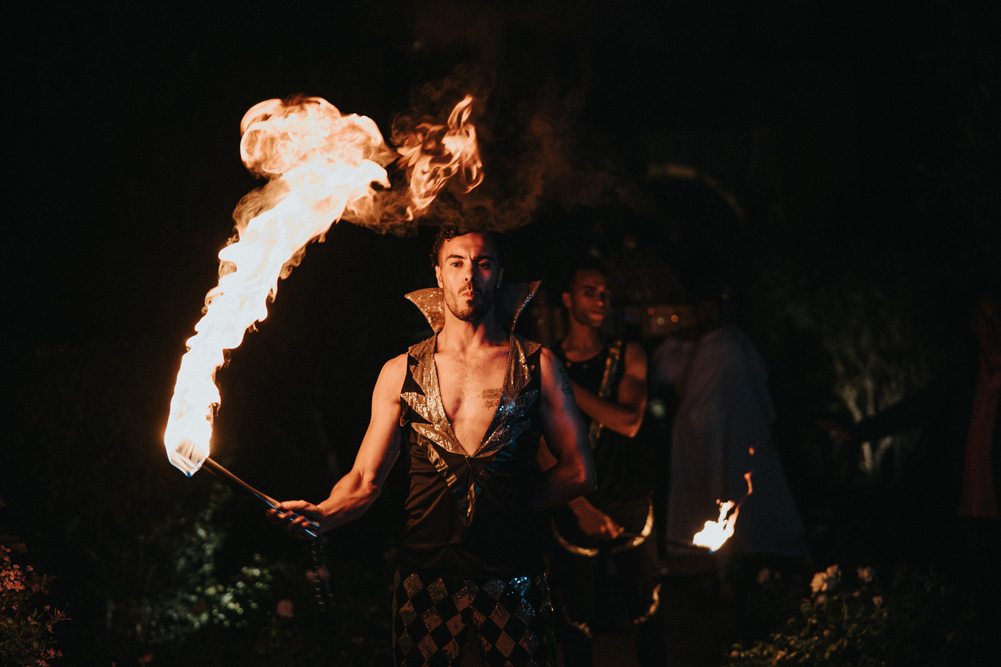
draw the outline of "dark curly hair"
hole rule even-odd
[[[473,229],[464,229],[453,223],[444,223],[439,229],[433,242],[430,254],[432,268],[438,267],[440,261],[439,257],[441,249],[445,242],[459,236],[471,233],[476,233],[481,234],[489,238],[497,255],[496,259],[498,265],[501,265],[500,258],[501,252],[499,235],[493,232],[486,232]]]
[[[570,269],[564,275],[561,285],[562,292],[568,293],[572,292],[576,281],[578,272],[585,271],[595,271],[608,279],[608,266],[602,259],[588,255],[576,258],[570,265]]]

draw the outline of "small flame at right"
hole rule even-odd
[[[731,500],[725,502],[717,501],[720,508],[718,520],[705,522],[704,529],[693,536],[693,545],[708,549],[711,553],[717,551],[734,533],[740,507],[748,496],[753,492],[751,480],[753,469],[743,475],[747,485],[747,491],[738,503]],[[752,446],[748,451],[753,458],[755,452]]]

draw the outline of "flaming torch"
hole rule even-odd
[[[234,210],[236,236],[219,253],[219,282],[206,296],[203,314],[182,358],[163,439],[170,462],[190,477],[204,466],[225,481],[272,507],[278,503],[236,477],[209,457],[214,415],[221,402],[215,374],[224,363],[226,352],[240,346],[245,333],[267,317],[267,303],[275,299],[279,280],[285,278],[300,263],[309,242],[322,242],[331,225],[342,219],[372,227],[398,225],[400,220],[381,220],[378,196],[392,195],[386,167],[395,161],[405,167],[409,181],[404,218],[411,221],[425,211],[445,184],[456,175],[467,192],[481,182],[482,174],[475,130],[468,120],[473,100],[469,95],[456,106],[445,125],[422,124],[403,137],[403,147],[397,151],[388,147],[374,121],[364,116],[344,115],[326,100],[316,97],[264,101],[252,107],[241,120],[241,157],[248,170],[269,180],[266,185],[246,195]]]
[[[692,544],[697,547],[707,548],[710,553],[717,551],[734,533],[739,510],[744,501],[752,492],[751,477],[753,470],[743,474],[747,484],[747,491],[738,503],[731,500],[723,502],[718,501],[720,510],[718,520],[705,522],[704,529],[693,536]],[[750,448],[750,455],[754,456],[754,449]]]

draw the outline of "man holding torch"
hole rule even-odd
[[[565,368],[550,350],[512,333],[517,317],[537,286],[503,285],[497,239],[491,234],[464,232],[445,225],[437,237],[432,254],[438,289],[423,290],[407,295],[424,312],[436,333],[385,364],[374,387],[371,419],[351,471],[335,484],[328,498],[315,505],[302,500],[284,502],[268,514],[293,536],[306,539],[359,517],[374,503],[405,441],[410,453],[410,490],[405,504],[406,524],[399,550],[394,599],[394,658],[398,665],[460,665],[467,635],[472,627],[488,665],[556,665],[552,612],[535,511],[557,507],[595,487],[594,468],[586,433]],[[542,434],[557,463],[540,473],[537,457]]]
[[[647,358],[639,343],[619,337],[607,337],[604,328],[611,313],[611,294],[604,262],[588,257],[573,265],[560,297],[567,313],[567,333],[554,349],[569,374],[578,407],[588,420],[588,435],[598,475],[597,490],[552,511],[551,576],[562,618],[559,641],[565,664],[586,667],[594,664],[594,624],[600,619],[609,561],[614,565],[626,609],[627,620],[634,629],[636,657],[640,666],[667,664],[662,616],[659,612],[659,568],[652,499],[654,483],[647,447],[639,435],[647,402]]]

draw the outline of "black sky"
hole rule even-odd
[[[652,164],[681,161],[707,171],[771,226],[762,233],[788,241],[844,243],[844,237],[871,237],[873,246],[934,233],[942,209],[952,203],[940,173],[954,166],[965,120],[977,103],[977,87],[997,82],[998,61],[991,40],[994,12],[945,2],[910,3],[897,8],[777,1],[757,3],[377,2],[193,4],[124,9],[101,3],[20,11],[12,30],[27,35],[10,59],[16,93],[9,132],[16,171],[13,224],[27,231],[28,244],[7,247],[18,329],[31,341],[103,335],[120,326],[135,332],[153,326],[189,331],[205,291],[215,283],[216,253],[231,232],[231,211],[242,195],[257,185],[238,162],[239,120],[256,101],[300,93],[324,97],[344,111],[371,116],[387,136],[395,114],[416,109],[439,112],[469,88],[482,97],[479,122],[487,171],[485,195],[502,215],[527,222],[525,242],[552,242],[545,234],[546,215],[585,206],[643,208],[645,174]],[[412,252],[412,245],[366,238],[356,242],[375,252]],[[372,280],[390,280],[390,270]]]

